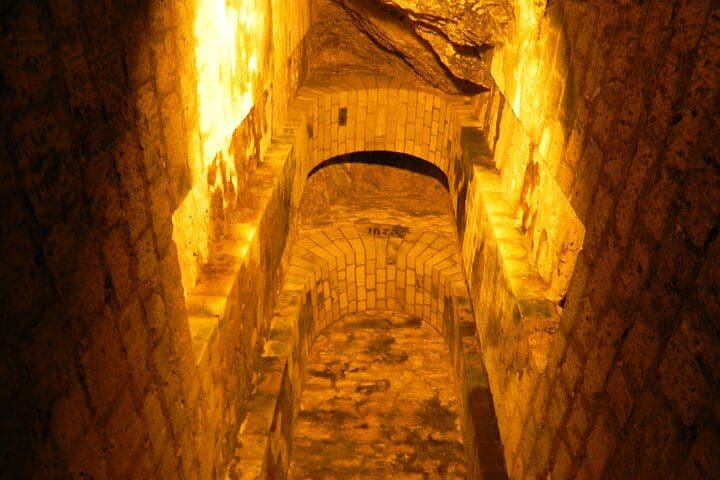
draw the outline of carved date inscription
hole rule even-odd
[[[410,230],[409,228],[401,225],[391,225],[375,224],[371,224],[366,227],[367,233],[372,235],[381,237],[385,236],[401,238],[404,238]]]

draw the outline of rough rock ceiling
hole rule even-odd
[[[504,41],[512,15],[512,8],[507,0],[315,0],[316,21],[310,32],[310,75],[338,75],[350,70],[371,70],[401,78],[419,76],[422,82],[450,93],[472,93],[486,89],[490,82],[489,63],[492,49]]]

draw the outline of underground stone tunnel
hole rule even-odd
[[[349,478],[596,479],[720,478],[720,90],[720,4],[712,0],[133,0],[35,0],[0,4],[2,134],[0,140],[1,265],[0,270],[1,479],[316,479]]]

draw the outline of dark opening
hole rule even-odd
[[[338,117],[338,122],[339,126],[345,126],[347,122],[347,108],[342,106],[339,110]]]
[[[447,177],[441,169],[429,162],[413,156],[401,153],[385,151],[362,151],[334,157],[320,163],[310,171],[308,178],[323,168],[332,165],[347,163],[359,163],[371,165],[384,165],[413,172],[427,176],[435,179],[441,183],[445,189],[449,190],[449,186]]]

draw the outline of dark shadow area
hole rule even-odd
[[[309,178],[322,169],[329,166],[347,163],[352,163],[370,165],[382,165],[417,173],[434,179],[441,183],[445,189],[449,190],[449,185],[447,177],[439,168],[431,163],[416,157],[406,154],[387,151],[366,151],[364,152],[358,152],[337,156],[322,162],[312,169],[308,175]]]
[[[4,386],[0,406],[6,417],[0,423],[0,478],[105,478],[110,467],[118,478],[158,478],[158,473],[147,463],[148,437],[130,399],[141,404],[147,377],[144,355],[158,340],[150,337],[138,350],[137,365],[124,333],[143,324],[140,301],[153,296],[162,307],[158,325],[181,312],[169,286],[161,285],[158,266],[163,259],[170,261],[171,212],[189,190],[187,163],[163,164],[160,103],[149,94],[150,40],[162,19],[151,16],[152,0],[143,0],[130,7],[122,2],[4,2],[0,10],[0,51],[1,164],[0,200],[4,214],[0,235],[0,253],[4,260],[0,273],[0,377]],[[142,116],[136,106],[139,98],[150,99]],[[144,263],[138,256],[140,239],[144,239]],[[176,368],[176,359],[167,357],[166,364]],[[112,422],[131,427],[112,429]],[[156,180],[151,191],[148,178]],[[130,457],[140,461],[122,463]]]

